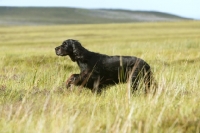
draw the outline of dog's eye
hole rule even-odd
[[[63,42],[63,45],[66,45],[66,42]]]

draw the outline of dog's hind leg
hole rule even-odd
[[[145,92],[146,94],[150,92],[151,82],[152,82],[151,75],[151,71],[150,70],[146,71],[145,69],[144,76],[144,80],[145,88]]]
[[[145,93],[149,93],[150,92],[154,94],[156,93],[157,85],[157,84],[153,76],[153,74],[151,70],[150,69],[146,71],[145,72],[144,78],[145,88]]]
[[[137,67],[132,74],[131,77],[132,82],[131,85],[132,89],[132,93],[134,93],[138,88],[140,76],[139,74],[139,70]]]

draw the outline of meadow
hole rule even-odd
[[[184,22],[134,23],[120,24],[65,25],[51,26],[0,26],[0,129],[0,133],[101,133],[184,133],[188,132],[196,133],[200,133],[200,38],[200,21],[186,21]],[[72,62],[69,57],[59,57],[55,55],[54,48],[59,45],[65,40],[70,38],[77,39],[89,50],[110,55],[130,55],[142,58],[150,64],[153,70],[158,86],[156,94],[145,95],[140,91],[136,92],[129,97],[127,94],[128,84],[120,84],[108,87],[100,96],[95,95],[89,90],[84,87],[80,93],[79,87],[74,87],[72,91],[65,89],[65,81],[72,73],[80,73],[76,63]]]

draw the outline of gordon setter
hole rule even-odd
[[[68,88],[72,85],[76,85],[83,86],[90,89],[94,92],[101,93],[102,89],[103,88],[109,85],[114,85],[121,82],[121,83],[131,81],[131,85],[132,91],[133,93],[136,89],[137,90],[140,79],[141,80],[142,78],[145,84],[145,92],[148,92],[150,88],[151,84],[152,73],[149,65],[143,60],[139,58],[132,56],[110,56],[103,54],[92,52],[84,48],[81,44],[81,43],[76,40],[70,39],[64,41],[61,45],[55,48],[55,51],[58,56],[65,56],[69,55],[72,61],[77,63],[80,69],[80,74],[72,74],[68,80],[66,82],[66,87]]]

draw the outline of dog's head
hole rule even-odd
[[[66,40],[59,46],[55,48],[56,55],[61,56],[66,56],[74,53],[73,52],[75,45],[77,45],[78,43],[78,41],[71,39],[67,39],[69,40]]]
[[[67,39],[69,40],[66,40],[59,46],[55,48],[56,55],[61,56],[65,56],[69,55],[72,61],[76,61],[77,59],[81,58],[80,52],[83,48],[80,43],[76,40],[71,39]]]

